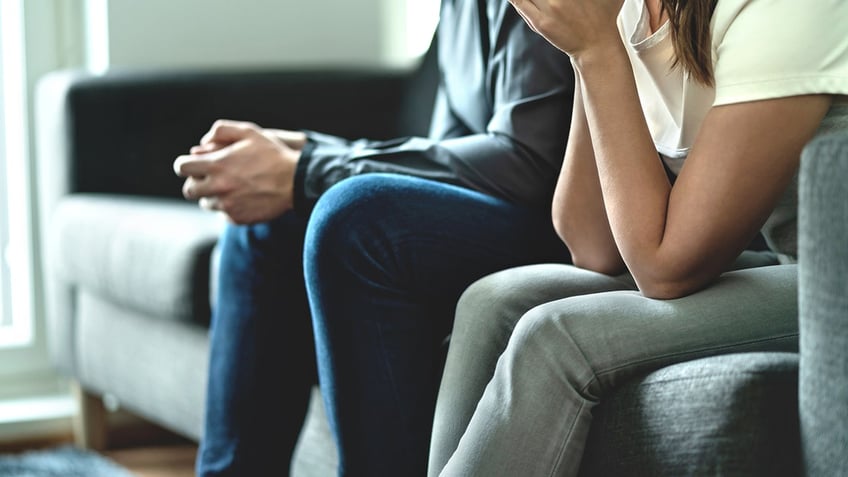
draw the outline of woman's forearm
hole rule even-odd
[[[833,100],[825,95],[797,96],[712,107],[705,117],[683,168],[672,189],[657,154],[642,112],[629,60],[620,42],[618,47],[604,51],[594,50],[573,60],[583,80],[581,86],[605,207],[618,249],[642,292],[651,297],[672,298],[689,294],[705,286],[717,277],[747,245],[772,211],[795,173],[802,147],[812,138]]]
[[[588,126],[591,136],[605,208],[612,233],[621,255],[643,292],[649,295],[663,296],[667,294],[663,288],[667,280],[677,281],[676,264],[672,257],[664,256],[663,242],[667,219],[671,186],[660,161],[642,111],[629,58],[621,43],[591,50],[572,59],[582,79],[581,85]]]
[[[583,268],[611,275],[624,272],[624,265],[612,235],[604,204],[581,92],[579,75],[576,75],[576,84],[568,142],[560,174],[554,194],[552,210],[553,224],[558,234],[569,249],[574,265]]]
[[[511,0],[530,27],[571,57],[580,82],[589,139],[592,145],[603,206],[615,244],[642,292],[649,297],[670,298],[686,295],[704,287],[721,274],[750,241],[774,209],[797,170],[801,150],[818,129],[833,99],[823,94],[780,97],[712,106],[705,114],[686,159],[686,164],[671,187],[647,126],[629,58],[616,23],[623,0]],[[575,177],[592,175],[563,168],[560,191],[565,204],[575,201],[571,194],[583,191]],[[568,226],[563,228],[570,247],[577,242],[581,225],[559,216]],[[663,23],[663,11],[649,11],[654,27]],[[586,238],[599,236],[585,231]],[[564,210],[578,210],[569,204]],[[587,200],[598,203],[589,193]]]

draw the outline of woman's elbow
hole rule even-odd
[[[588,237],[584,230],[571,230],[566,222],[554,215],[553,220],[554,230],[569,250],[572,263],[576,267],[612,276],[620,274],[626,271],[626,267],[614,243],[610,240],[602,240]]]
[[[674,283],[644,283],[640,284],[636,283],[642,295],[648,298],[660,300],[670,300],[684,297],[694,292]]]
[[[614,276],[624,273],[627,269],[616,249],[611,249],[600,247],[591,247],[587,246],[581,247],[571,246],[566,242],[568,248],[571,256],[571,260],[573,265],[579,268],[592,271],[610,276]]]
[[[564,213],[560,211],[556,200],[555,199],[551,214],[552,224],[556,233],[563,242],[567,244],[567,238],[569,234],[569,227]]]
[[[644,297],[661,300],[671,300],[685,297],[701,290],[709,285],[710,281],[702,278],[691,275],[673,278],[661,278],[640,276],[634,272],[634,279],[640,291]]]
[[[594,256],[588,255],[580,255],[572,253],[572,264],[579,268],[592,271],[610,276],[615,276],[625,272],[626,268],[622,262],[615,257],[599,254]]]

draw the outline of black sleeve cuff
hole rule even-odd
[[[306,143],[302,149],[300,157],[296,166],[293,187],[293,206],[296,213],[303,218],[307,218],[311,212],[313,202],[306,197],[305,184],[308,167],[311,160],[313,152],[317,145],[315,141],[308,138]]]

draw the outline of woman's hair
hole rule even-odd
[[[718,0],[661,0],[662,10],[668,13],[675,56],[674,67],[681,67],[699,82],[706,85],[713,85],[710,27],[711,19]]]

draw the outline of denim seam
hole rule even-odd
[[[561,438],[561,445],[556,459],[549,475],[552,477],[558,474],[557,470],[559,469],[564,457],[566,448],[569,441],[570,436],[572,436],[575,427],[576,427],[579,416],[585,407],[587,401],[580,396],[581,403],[574,416],[566,434],[562,440]]]
[[[379,347],[382,357],[382,363],[387,363],[389,359],[385,352],[385,341],[381,327],[378,321],[374,320],[368,320],[376,330],[379,341]],[[391,384],[394,397],[396,402],[400,402],[400,397],[396,386],[395,385],[395,380],[390,367],[386,366],[382,366],[385,375]]]
[[[566,331],[565,335],[580,354],[583,360],[584,366],[592,372],[592,376],[583,386],[579,387],[578,393],[581,399],[586,400],[585,395],[587,394],[587,390],[594,382],[598,381],[598,374],[594,369],[590,361],[581,347],[569,332]],[[575,385],[573,389],[578,389]]]
[[[395,377],[394,377],[390,366],[385,365],[389,360],[389,359],[385,351],[385,341],[383,335],[382,328],[378,322],[372,321],[373,326],[375,327],[380,344],[379,348],[383,359],[382,360],[385,375],[388,377],[391,387],[396,406],[400,404],[401,399],[397,389]],[[407,432],[409,431],[408,426],[408,422],[401,422],[404,428],[407,428]],[[411,449],[407,449],[408,455],[412,455]]]

